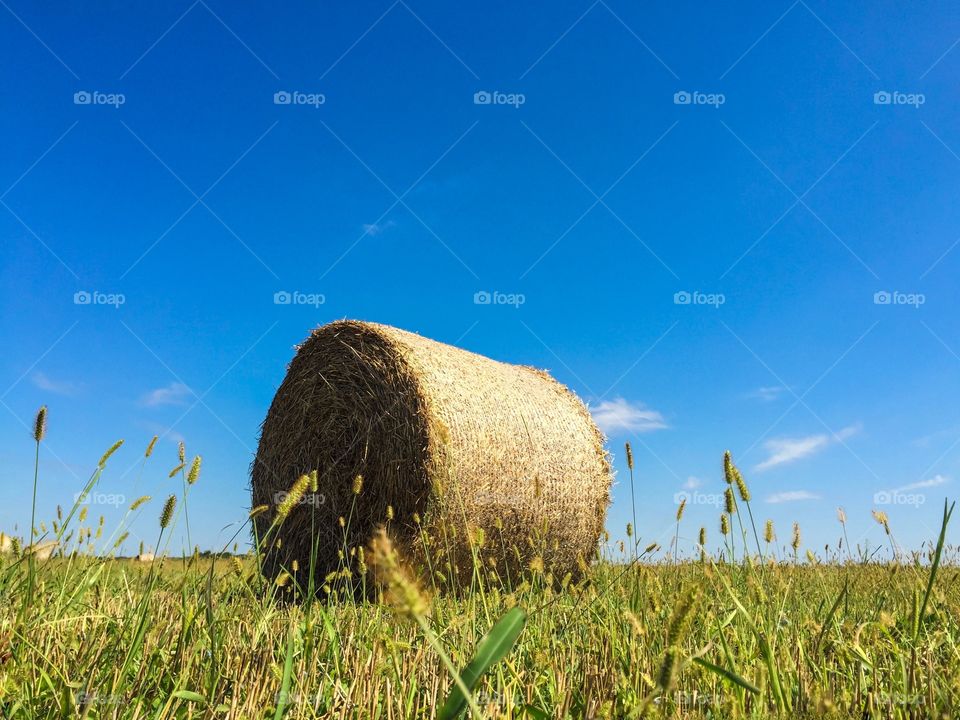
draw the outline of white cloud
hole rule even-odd
[[[80,385],[71,382],[54,380],[38,370],[31,375],[31,382],[38,388],[45,391],[61,395],[70,396],[76,395],[80,390]]]
[[[144,395],[141,399],[141,404],[149,407],[153,407],[165,405],[184,405],[186,401],[193,393],[187,385],[179,382],[173,382],[165,387],[153,390]]]
[[[379,223],[363,224],[362,227],[364,234],[371,236],[376,236],[381,234],[387,230],[396,226],[396,224],[393,220],[389,220],[384,223]]]
[[[604,433],[611,434],[619,431],[648,432],[668,427],[662,415],[657,411],[647,408],[641,403],[633,405],[621,397],[611,401],[601,402],[597,407],[589,409],[594,420]]]
[[[766,387],[761,387],[751,393],[749,397],[755,398],[765,402],[769,402],[778,399],[786,389],[784,386],[764,386]]]
[[[773,494],[766,498],[766,502],[772,504],[810,500],[818,500],[822,497],[808,491],[800,490],[795,491],[787,491]]]
[[[694,476],[689,476],[683,485],[683,488],[687,490],[694,490],[702,486],[703,482],[702,480]]]
[[[853,425],[839,431],[832,435],[826,433],[798,438],[789,438],[773,439],[766,442],[765,447],[770,455],[767,459],[755,466],[755,470],[761,471],[815,454],[835,443],[841,442],[860,431],[860,425]]]
[[[934,487],[950,482],[948,477],[938,474],[933,477],[926,480],[915,482],[895,489],[891,492],[895,493],[906,492],[906,491]]]

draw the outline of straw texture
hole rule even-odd
[[[341,565],[340,553],[349,558],[351,548],[365,545],[378,525],[385,523],[409,553],[421,554],[428,550],[448,581],[468,580],[474,551],[502,577],[527,566],[533,557],[540,557],[556,577],[573,572],[594,556],[609,500],[610,471],[602,437],[581,400],[546,373],[529,367],[506,364],[389,326],[341,320],[316,329],[299,348],[266,416],[252,470],[253,506],[266,505],[271,509],[255,517],[260,538],[267,532],[288,489],[300,475],[318,470],[318,493],[307,493],[274,533],[281,543],[269,542],[264,571],[274,574],[298,561],[300,568],[309,568],[312,534],[317,545],[316,576],[321,578]],[[364,477],[358,495],[356,476]]]

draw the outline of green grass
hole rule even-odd
[[[743,527],[733,520],[725,554],[687,561],[641,554],[633,564],[598,563],[581,582],[562,587],[537,566],[515,589],[482,583],[476,574],[472,593],[428,597],[402,568],[389,578],[389,602],[366,602],[333,593],[321,603],[293,597],[308,579],[296,576],[280,587],[259,577],[256,558],[170,558],[142,563],[109,556],[124,528],[110,532],[76,509],[63,513],[45,539],[59,536],[61,547],[52,559],[32,561],[22,541],[15,552],[0,556],[0,714],[5,718],[326,718],[434,718],[443,706],[486,717],[782,717],[953,718],[960,705],[960,570],[942,532],[921,552],[884,563],[834,556],[831,561],[794,562],[794,551],[774,554],[753,531],[745,506]],[[161,551],[180,516],[175,511],[168,528],[156,527]],[[160,497],[145,505],[159,515]],[[100,464],[91,479],[92,488],[105,466]]]

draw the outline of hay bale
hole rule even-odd
[[[272,575],[298,561],[302,573],[309,565],[312,526],[318,542],[317,576],[321,578],[341,565],[338,550],[365,545],[377,526],[385,522],[392,507],[391,533],[410,551],[424,553],[422,537],[437,545],[430,554],[451,561],[452,571],[469,579],[470,549],[466,533],[479,527],[486,539],[482,558],[496,562],[499,572],[524,565],[539,555],[558,578],[594,557],[609,501],[610,471],[602,437],[581,400],[545,372],[529,367],[503,363],[388,326],[354,321],[339,321],[317,328],[299,348],[266,416],[252,470],[252,506],[268,505],[270,509],[256,518],[258,537],[263,539],[287,490],[299,475],[318,470],[319,490],[296,505],[274,536],[281,540],[279,549],[271,539],[263,567]],[[361,494],[353,493],[356,476],[364,477]]]
[[[143,552],[134,557],[135,561],[145,563],[152,563],[155,558],[155,554],[151,552]]]

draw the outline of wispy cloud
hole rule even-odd
[[[72,382],[53,379],[38,370],[31,375],[31,382],[39,389],[56,394],[67,396],[73,396],[78,394],[81,390],[81,386]]]
[[[770,495],[766,499],[766,503],[775,504],[800,501],[817,500],[821,499],[821,496],[805,490],[797,490],[793,491],[786,491]]]
[[[780,465],[792,462],[817,453],[832,445],[843,441],[859,432],[860,425],[852,425],[841,430],[834,434],[820,434],[796,438],[789,438],[773,439],[766,442],[765,447],[769,454],[768,458],[755,466],[755,470],[762,471]]]
[[[381,234],[387,230],[396,226],[396,224],[392,219],[382,223],[362,224],[363,233],[370,236],[376,236]]]
[[[193,394],[188,386],[179,382],[173,382],[164,387],[155,389],[145,394],[141,399],[141,404],[150,407],[154,407],[166,405],[184,405],[189,397]]]
[[[786,388],[782,386],[765,386],[757,389],[749,394],[749,397],[760,400],[764,402],[770,402],[779,398],[786,390]]]
[[[611,401],[604,401],[594,408],[589,408],[594,420],[604,433],[611,434],[619,431],[640,432],[648,432],[668,427],[663,417],[659,412],[645,407],[642,403],[632,404],[621,397]]]
[[[897,493],[939,486],[947,483],[950,479],[940,474],[938,474],[933,477],[928,479],[908,484],[894,489],[891,492]]]
[[[702,480],[694,476],[689,476],[683,484],[683,488],[687,490],[694,490],[702,486],[703,482]]]

